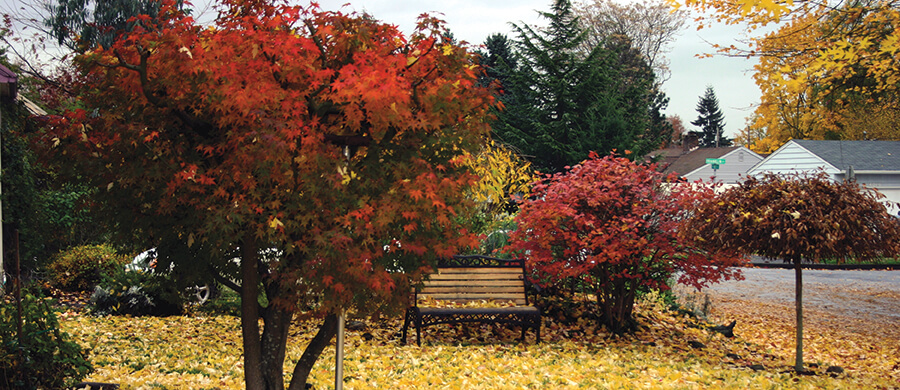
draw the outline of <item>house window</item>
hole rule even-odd
[[[743,152],[739,152],[739,162],[743,162],[744,160],[744,154]]]

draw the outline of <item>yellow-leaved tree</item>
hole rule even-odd
[[[724,45],[721,50],[727,54],[759,57],[754,77],[763,95],[749,129],[757,131],[765,129],[767,136],[748,145],[757,152],[771,152],[791,139],[900,139],[900,118],[895,113],[900,104],[897,94],[900,83],[900,52],[900,3],[894,0],[833,1],[711,0],[671,0],[677,4],[701,10],[712,16],[706,20],[729,24],[744,24],[751,31],[774,24],[776,29],[750,39],[747,47]]]
[[[530,162],[520,156],[517,152],[502,144],[491,141],[484,145],[478,154],[469,158],[469,166],[480,179],[471,189],[471,196],[478,206],[475,210],[478,230],[484,234],[483,247],[479,249],[487,253],[506,244],[506,235],[512,224],[512,219],[518,208],[518,202],[529,195],[533,184],[537,178]]]

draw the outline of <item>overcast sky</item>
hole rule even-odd
[[[691,121],[697,118],[696,106],[707,85],[714,88],[726,121],[726,134],[733,136],[737,131],[745,126],[745,120],[752,112],[759,99],[759,91],[753,82],[751,70],[756,61],[738,58],[717,57],[700,59],[695,55],[711,52],[710,43],[731,44],[741,33],[739,28],[719,26],[698,31],[694,27],[682,31],[668,56],[671,63],[672,76],[663,86],[670,102],[666,115],[679,115],[688,129],[692,129]],[[481,45],[489,34],[502,33],[514,38],[510,24],[546,25],[546,20],[538,17],[537,10],[548,11],[552,0],[320,0],[319,5],[326,10],[335,10],[365,12],[384,22],[398,25],[405,34],[411,32],[419,15],[426,12],[443,18],[457,39],[464,40],[474,45]],[[20,18],[39,18],[38,11],[28,5],[39,4],[41,0],[0,0],[0,12],[13,14]],[[195,15],[202,20],[211,20],[216,14],[210,7],[211,0],[193,0]],[[22,30],[21,26],[14,25],[14,34],[29,36],[34,30]]]
[[[671,60],[672,75],[664,87],[670,102],[666,115],[679,115],[687,127],[691,129],[690,121],[697,118],[696,106],[707,85],[714,88],[726,121],[726,133],[732,136],[745,125],[745,120],[752,112],[759,100],[759,91],[753,81],[751,70],[756,61],[739,58],[697,58],[696,54],[711,53],[710,43],[731,44],[741,33],[740,28],[721,26],[698,31],[692,27],[682,32],[667,57]],[[544,25],[546,21],[538,17],[537,10],[546,11],[550,9],[551,0],[323,0],[318,3],[323,9],[332,10],[367,12],[381,21],[398,25],[405,34],[413,30],[417,16],[424,12],[441,15],[456,38],[477,45],[482,44],[488,35],[495,33],[507,34],[511,38],[515,37],[509,23],[539,25]]]

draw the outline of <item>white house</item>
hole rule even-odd
[[[823,170],[834,180],[843,180],[849,177],[854,177],[858,183],[877,190],[886,196],[885,200],[896,203],[900,201],[900,141],[839,141],[791,140],[749,170],[748,174],[754,176],[769,172],[775,173],[808,172]],[[891,206],[891,212],[895,213],[898,208]]]
[[[662,150],[653,153],[648,157],[664,161],[663,172],[668,173],[674,173],[690,182],[701,179],[707,182],[715,181],[734,185],[747,176],[747,171],[762,161],[763,157],[745,147],[739,146],[732,147],[708,148],[697,148],[687,152],[680,152],[678,148]],[[714,170],[712,164],[706,163],[707,159],[720,159],[726,162],[718,164],[718,168]]]

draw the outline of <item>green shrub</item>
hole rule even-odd
[[[79,246],[60,253],[56,256],[48,267],[53,282],[56,287],[67,291],[91,291],[102,279],[104,275],[108,275],[121,269],[130,261],[130,257],[116,253],[112,248],[106,245],[94,245],[90,246]]]
[[[166,276],[147,272],[118,270],[110,276],[105,277],[95,289],[90,300],[93,311],[98,314],[128,315],[139,316],[147,315],[162,316],[182,314],[184,301],[180,291],[172,280]]]
[[[92,368],[80,346],[70,340],[67,333],[60,331],[55,313],[43,298],[28,293],[23,293],[22,304],[23,320],[21,344],[17,332],[17,310],[15,302],[0,302],[0,389],[71,388],[73,384],[81,380],[91,372]]]

